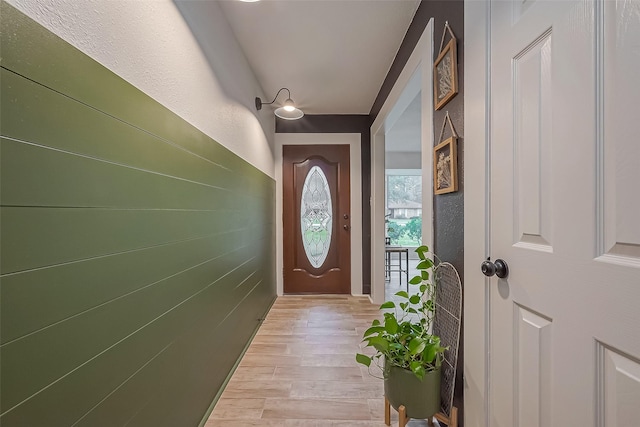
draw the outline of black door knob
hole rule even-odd
[[[503,259],[498,259],[494,262],[492,262],[488,259],[481,264],[481,270],[484,275],[488,277],[495,275],[500,278],[505,278],[508,276],[509,272],[507,263]]]

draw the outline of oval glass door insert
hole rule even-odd
[[[303,242],[303,246],[307,257],[313,267],[318,268],[323,264],[326,259],[330,246],[332,234],[332,208],[330,188],[324,172],[317,166],[313,166],[306,176],[302,191],[300,212],[301,218],[301,233]]]

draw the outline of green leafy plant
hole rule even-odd
[[[422,235],[422,217],[413,217],[405,226],[405,231],[407,236],[413,240],[421,243]]]
[[[393,243],[400,239],[403,235],[405,230],[403,226],[402,226],[398,223],[394,221],[389,221],[388,224],[387,229],[387,233]]]
[[[367,347],[373,347],[376,351],[372,357],[360,353],[356,354],[356,361],[368,367],[371,374],[371,364],[375,364],[383,373],[385,363],[389,366],[395,366],[412,371],[421,381],[426,372],[439,368],[442,362],[444,351],[448,348],[441,346],[439,337],[434,335],[430,332],[435,312],[435,285],[432,278],[434,263],[428,256],[430,252],[428,247],[423,245],[415,250],[420,259],[417,269],[419,273],[408,282],[417,291],[411,295],[405,291],[400,291],[394,294],[404,300],[397,304],[390,300],[380,306],[380,310],[385,310],[383,323],[377,319],[372,322],[371,327],[364,332],[363,339]]]

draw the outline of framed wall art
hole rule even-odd
[[[434,147],[433,158],[434,163],[433,167],[434,175],[434,195],[443,194],[458,191],[457,166],[457,154],[456,150],[457,142],[457,138],[453,136]]]
[[[451,100],[458,92],[457,57],[457,40],[454,36],[447,22],[443,36],[443,41],[447,29],[451,33],[452,38],[442,50],[442,42],[440,52],[434,63],[433,73],[434,83],[434,106],[435,110],[439,110]]]

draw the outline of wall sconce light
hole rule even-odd
[[[288,97],[284,103],[282,107],[276,109],[274,113],[277,117],[287,120],[294,120],[302,118],[304,114],[301,109],[296,108],[295,104],[291,98],[290,92],[288,88],[281,88],[277,93],[272,102],[263,103],[261,99],[257,96],[255,99],[256,110],[261,110],[263,105],[269,105],[274,103],[280,93],[285,89],[288,93]]]

